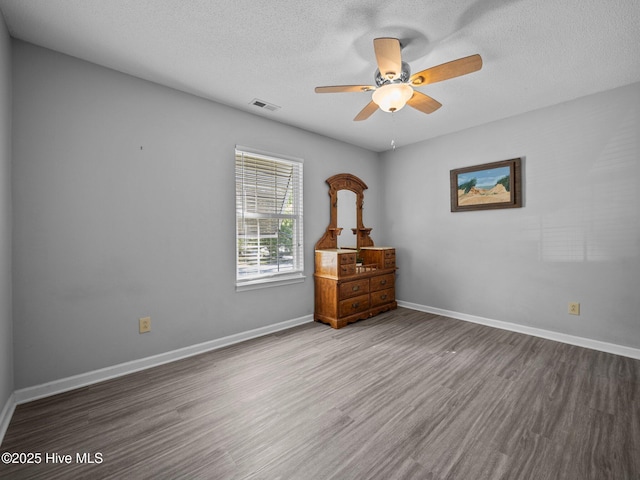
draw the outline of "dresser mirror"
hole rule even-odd
[[[338,248],[356,248],[356,242],[355,232],[357,227],[356,211],[357,205],[357,198],[354,191],[343,189],[337,191],[337,218],[338,226],[341,230],[338,240]]]
[[[371,229],[364,226],[362,219],[362,213],[364,202],[364,192],[368,187],[363,181],[354,175],[345,173],[332,176],[325,181],[329,184],[330,207],[330,222],[323,236],[315,245],[315,249],[333,249],[341,247],[353,247],[360,248],[374,245],[373,241],[369,236]],[[341,234],[343,238],[339,241]]]

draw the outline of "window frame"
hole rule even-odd
[[[303,159],[286,155],[278,154],[236,144],[234,161],[236,206],[235,249],[235,279],[236,291],[241,291],[303,282],[305,278],[304,271],[304,234],[303,211]],[[246,235],[246,225],[243,219],[257,219],[256,225],[260,225],[260,220],[276,220],[289,219],[293,220],[291,246],[292,262],[292,269],[287,271],[257,272],[251,275],[243,274],[241,270],[241,240],[254,239],[258,244],[258,250],[263,249],[260,245],[263,238],[258,234],[254,237]],[[255,162],[274,163],[274,171],[285,166],[291,166],[291,184],[286,188],[287,196],[277,200],[288,200],[288,195],[294,195],[290,207],[294,210],[290,213],[274,212],[259,212],[260,207],[255,204],[252,212],[247,210],[246,192],[251,190],[252,185],[245,181],[245,171],[239,171],[239,160],[244,167],[245,158],[251,158]],[[260,271],[260,256],[258,252],[257,263]],[[277,188],[274,188],[274,199],[278,196]],[[256,169],[252,171],[265,174],[265,171]],[[266,185],[262,179],[260,186]],[[274,173],[274,182],[278,176]],[[279,252],[275,254],[279,259]],[[280,265],[276,263],[266,265]],[[256,190],[258,182],[256,177]]]

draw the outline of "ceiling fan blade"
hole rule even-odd
[[[402,67],[401,46],[399,40],[395,38],[390,38],[384,37],[374,39],[374,47],[378,68],[382,76],[383,77],[392,80],[399,76],[402,71]]]
[[[453,78],[480,70],[482,66],[482,60],[480,55],[476,54],[423,70],[411,76],[409,82],[414,86],[420,86],[434,83]]]
[[[413,95],[407,102],[408,105],[424,113],[430,114],[442,106],[438,101],[429,96],[417,91],[414,91]]]
[[[378,105],[372,101],[371,101],[358,113],[354,119],[354,121],[360,121],[365,120],[371,116],[378,108]]]
[[[351,92],[364,92],[376,90],[374,86],[354,85],[342,85],[340,86],[326,86],[316,87],[315,90],[316,93],[328,93]]]

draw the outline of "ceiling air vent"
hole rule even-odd
[[[252,105],[263,109],[268,110],[273,112],[278,110],[282,107],[257,99],[253,99],[250,103]]]

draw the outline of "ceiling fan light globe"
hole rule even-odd
[[[402,83],[386,84],[375,90],[372,95],[372,101],[378,105],[380,109],[386,112],[394,112],[403,108],[408,100],[413,96],[413,89],[410,85]]]

